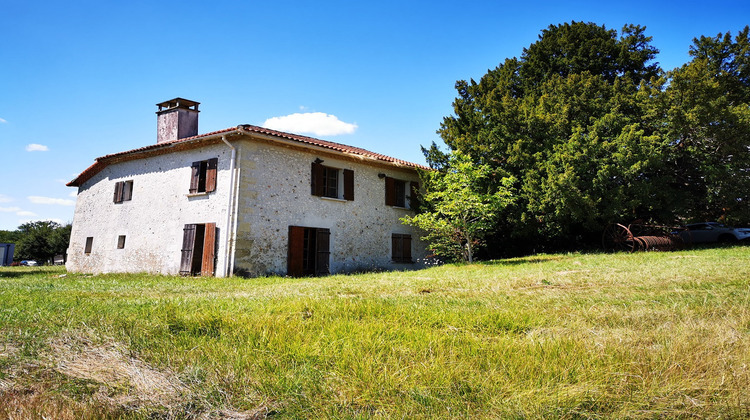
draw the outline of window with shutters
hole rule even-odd
[[[125,201],[130,201],[132,198],[133,184],[133,180],[127,181],[121,181],[115,183],[114,197],[114,203],[121,203]]]
[[[93,237],[87,237],[86,239],[84,252],[86,253],[84,254],[90,254],[92,251],[93,241]]]
[[[215,252],[218,233],[215,223],[207,223],[205,224],[185,224],[183,232],[183,243],[181,251],[181,255],[180,274],[186,276],[213,276],[215,272],[215,263],[216,257]]]
[[[288,255],[288,267],[287,274],[293,277],[314,276],[329,275],[330,245],[330,230],[325,228],[318,228],[295,226],[289,226],[289,232]]]
[[[401,180],[389,177],[385,177],[385,204],[388,206],[411,209],[416,209],[418,206],[418,199],[419,183]]]
[[[352,170],[338,168],[322,165],[319,158],[311,165],[311,194],[315,196],[346,200],[350,201],[354,200],[354,174]]]
[[[411,248],[411,235],[407,234],[392,234],[392,261],[400,263],[412,263]]]
[[[191,166],[191,178],[189,192],[191,194],[209,193],[216,190],[217,169],[218,163],[218,158],[213,158],[208,160],[193,162]]]

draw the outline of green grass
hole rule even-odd
[[[542,255],[470,265],[447,265],[426,270],[300,279],[278,278],[242,279],[191,278],[117,274],[96,276],[69,274],[58,268],[0,268],[0,417],[29,418],[306,418],[747,418],[750,410],[750,246],[662,253]]]

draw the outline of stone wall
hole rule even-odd
[[[215,222],[218,230],[216,274],[220,276],[227,271],[222,256],[225,251],[227,210],[229,206],[229,173],[231,149],[222,143],[195,149],[112,164],[83,184],[79,189],[68,254],[67,269],[74,272],[144,272],[170,274],[179,274],[184,224]],[[192,162],[205,160],[218,157],[217,186],[216,191],[206,194],[189,195]],[[133,180],[132,200],[117,204],[113,202],[115,182]],[[86,237],[94,238],[91,254],[84,254]],[[124,249],[117,249],[119,235],[126,235]]]
[[[412,213],[408,209],[385,206],[385,181],[379,174],[407,181],[419,181],[415,170],[402,169],[379,164],[375,166],[367,161],[343,158],[325,153],[252,141],[241,141],[240,145],[239,212],[235,259],[235,272],[249,275],[286,274],[289,226],[299,226],[330,229],[330,270],[334,273],[374,270],[412,269],[422,267],[426,251],[415,229],[400,223],[399,218]],[[354,200],[332,199],[311,195],[311,164],[316,158],[323,159],[322,165],[354,171]],[[391,236],[394,232],[411,234],[413,263],[395,263],[391,261]]]

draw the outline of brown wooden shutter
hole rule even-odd
[[[329,267],[330,253],[330,229],[318,228],[316,231],[316,258],[315,275],[326,275],[330,273]]]
[[[350,201],[354,201],[354,179],[353,170],[345,169],[343,170],[344,180],[344,199]]]
[[[202,276],[213,276],[215,269],[215,259],[216,237],[216,223],[206,223],[205,228],[203,250],[202,258],[201,273]]]
[[[402,254],[404,263],[405,262],[411,262],[412,260],[411,249],[411,235],[402,235],[403,240],[402,243],[402,247],[403,252]]]
[[[122,201],[130,201],[132,198],[133,181],[126,181],[121,184],[123,184],[122,197]]]
[[[200,170],[201,162],[193,162],[191,166],[191,178],[190,182],[189,193],[193,194],[198,192],[198,188],[200,179]]]
[[[287,275],[295,277],[300,277],[304,275],[303,259],[304,247],[304,234],[305,228],[297,226],[289,226],[288,252],[287,271]]]
[[[123,189],[123,182],[116,182],[115,187],[113,201],[115,203],[121,203],[122,201]]]
[[[313,162],[311,168],[311,194],[317,196],[323,196],[325,192],[325,187],[324,166],[318,163]]]
[[[390,177],[385,177],[385,205],[390,206],[395,206],[396,202],[395,195],[395,179]]]
[[[191,270],[196,229],[196,224],[186,224],[184,228],[183,239],[183,243],[181,253],[180,275],[187,276],[192,275]]]
[[[398,262],[402,254],[402,246],[401,235],[397,234],[392,234],[392,260]]]
[[[206,193],[215,191],[216,189],[217,174],[218,158],[212,158],[207,161],[206,178],[206,185],[205,189]]]
[[[410,209],[414,210],[418,209],[420,204],[419,197],[419,182],[410,182],[410,194],[409,205]]]

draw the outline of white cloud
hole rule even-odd
[[[64,206],[74,206],[76,202],[74,200],[55,198],[44,197],[38,196],[28,196],[28,200],[35,204],[63,205]]]
[[[18,216],[23,216],[30,217],[37,216],[36,214],[30,211],[27,211],[22,209],[18,207],[0,207],[0,212],[14,213]]]
[[[7,120],[6,120],[2,118],[0,118],[0,123],[7,123]]]
[[[5,203],[14,201],[14,199],[10,197],[6,196],[2,194],[0,194],[0,203]]]
[[[77,198],[78,191],[77,189],[73,191],[72,190],[69,194],[69,197]]]
[[[267,119],[263,124],[264,127],[276,130],[298,133],[312,134],[318,136],[333,136],[343,134],[353,134],[358,127],[356,123],[347,123],[339,120],[336,116],[319,112],[313,112],[311,113],[296,113],[289,115]]]
[[[49,149],[47,146],[39,144],[33,144],[33,143],[26,146],[26,151],[30,152],[39,151],[48,151]]]

